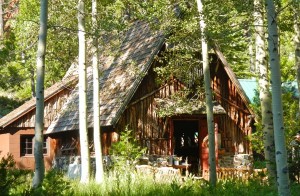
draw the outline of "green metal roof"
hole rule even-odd
[[[241,85],[247,96],[251,102],[252,104],[253,102],[253,100],[255,96],[255,90],[258,90],[258,81],[257,83],[256,79],[238,79]]]
[[[251,102],[252,103],[255,96],[255,91],[258,91],[258,81],[255,79],[238,79],[241,85],[247,96]],[[282,91],[283,93],[290,92],[292,93],[294,98],[299,98],[299,94],[297,82],[295,81],[287,81],[282,84]]]

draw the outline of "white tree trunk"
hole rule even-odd
[[[212,96],[211,83],[210,72],[208,54],[208,46],[206,41],[205,30],[206,26],[203,13],[203,5],[201,0],[197,0],[198,11],[200,15],[200,27],[201,31],[202,49],[202,55],[204,78],[205,91],[206,101],[207,123],[208,130],[209,150],[209,179],[210,183],[214,186],[216,185],[217,176],[216,175],[216,166],[215,145],[215,133],[214,128],[213,109]]]
[[[88,138],[87,117],[87,86],[86,63],[86,46],[85,37],[84,4],[84,0],[79,0],[78,5],[78,28],[79,50],[78,60],[79,76],[79,127],[80,141],[81,163],[81,183],[88,183],[90,180],[90,158]]]
[[[254,18],[255,34],[256,56],[255,67],[259,68],[259,85],[260,95],[262,127],[264,144],[264,151],[265,157],[267,164],[266,164],[269,174],[269,178],[274,182],[276,178],[276,172],[275,151],[274,136],[273,121],[273,117],[271,104],[272,98],[271,100],[271,95],[269,90],[268,67],[266,60],[265,41],[264,21],[263,12],[263,0],[254,0]]]
[[[268,41],[269,57],[269,61],[271,69],[272,99],[273,122],[274,126],[275,148],[276,159],[277,177],[277,181],[278,191],[279,195],[290,196],[290,190],[288,172],[287,158],[287,154],[285,140],[283,118],[282,96],[281,83],[281,76],[279,54],[279,47],[278,43],[279,41],[277,25],[277,17],[273,0],[266,0],[267,15],[268,27]]]
[[[36,95],[36,105],[35,126],[34,149],[35,166],[35,170],[32,184],[33,188],[37,188],[42,184],[44,177],[45,170],[43,154],[43,144],[44,138],[43,140],[44,122],[44,89],[45,67],[46,41],[47,35],[47,27],[48,5],[48,0],[41,0],[40,15],[40,27],[38,44],[37,59],[37,71],[36,90],[37,94]]]
[[[92,15],[93,37],[93,45],[92,47],[93,57],[92,61],[93,65],[93,94],[94,116],[94,142],[96,161],[96,173],[95,177],[96,183],[102,183],[104,179],[103,165],[102,152],[101,140],[100,123],[100,97],[99,82],[100,84],[99,77],[98,56],[98,43],[96,34],[97,32],[97,18],[96,20],[97,14],[97,2],[96,0],[92,0]]]

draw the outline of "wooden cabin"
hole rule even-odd
[[[197,172],[208,168],[208,151],[206,143],[207,129],[205,102],[203,96],[199,96],[195,99],[187,98],[186,104],[180,105],[172,97],[188,87],[175,76],[161,84],[156,83],[157,75],[153,68],[163,65],[155,57],[161,55],[165,48],[165,37],[162,33],[152,32],[147,24],[140,22],[136,22],[125,35],[116,57],[101,57],[100,99],[101,103],[100,108],[101,117],[100,117],[102,140],[102,151],[104,155],[108,155],[111,144],[117,141],[120,134],[127,127],[133,131],[141,146],[146,147],[148,155],[163,156],[177,155],[189,161],[192,171]],[[219,165],[223,167],[222,156],[231,156],[236,153],[251,154],[251,148],[247,138],[251,133],[251,128],[253,124],[253,113],[250,108],[248,99],[221,52],[217,48],[215,54],[211,54],[211,82],[214,98],[214,108],[213,106],[216,138],[216,153]],[[67,162],[66,157],[79,154],[79,139],[78,86],[71,90],[63,90],[66,99],[50,121],[45,124],[45,135],[53,144],[47,146],[51,152],[48,157],[49,167],[52,163]],[[20,142],[24,132],[16,132],[16,127],[20,130],[29,127],[31,131],[35,126],[17,122],[23,122],[30,117],[25,114],[18,115],[15,110],[7,116],[0,120],[1,137],[6,137],[12,148],[2,151],[7,152],[13,152],[12,149],[19,149],[14,154],[17,158],[17,162],[25,157],[20,149],[24,145]],[[92,71],[88,70],[88,85],[87,100],[89,137],[92,151],[93,114]],[[52,100],[52,107],[57,99],[53,96],[47,100]],[[163,110],[172,111],[162,115]],[[199,67],[199,77],[203,73]],[[45,104],[45,112],[48,103],[46,99]],[[33,123],[34,112],[30,118]],[[13,141],[10,137],[18,138]],[[32,105],[32,112],[36,109]]]
[[[31,99],[19,107],[0,119],[0,157],[6,156],[10,152],[14,157],[15,161],[18,168],[27,169],[34,169],[34,156],[33,151],[34,143],[35,111],[35,99]],[[44,110],[44,123],[45,127],[48,127],[57,115],[64,104],[68,98],[69,95],[77,83],[77,77],[69,77],[63,81],[55,84],[46,90],[44,95],[45,99]],[[46,170],[47,169],[51,168],[53,158],[55,154],[54,151],[56,144],[56,140],[51,139],[51,137],[45,136],[44,141],[44,158]]]

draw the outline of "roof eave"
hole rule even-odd
[[[21,118],[25,115],[33,111],[36,107],[36,103],[35,98],[33,98],[31,99],[8,114],[6,116],[9,115],[17,110],[21,107],[25,105],[27,103],[31,101],[32,102],[34,102],[28,106],[29,107],[23,110],[25,111],[23,111],[16,115],[15,114],[13,118],[6,119],[8,120],[3,123],[4,124],[0,124],[0,130],[4,130],[5,128]],[[61,92],[65,89],[66,89],[65,85],[69,85],[77,80],[79,78],[74,76],[75,77],[73,77],[67,81],[66,80],[66,84],[62,85],[56,90],[53,92],[49,94],[45,97],[45,102],[47,101],[56,95]],[[64,82],[58,82],[61,84]],[[53,87],[55,85],[54,83]],[[4,117],[2,119],[6,117],[4,116]],[[51,88],[50,86],[49,88]],[[0,120],[1,122],[1,118]]]

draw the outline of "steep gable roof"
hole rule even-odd
[[[150,27],[146,23],[138,21],[133,24],[133,25],[125,35],[125,38],[121,45],[116,57],[102,57],[100,63],[104,68],[100,77],[100,111],[101,115],[100,120],[101,126],[107,126],[114,125],[117,121],[134,94],[142,80],[144,75],[147,73],[154,59],[155,55],[159,52],[164,41],[164,37],[162,33],[155,32],[151,31]],[[59,132],[62,131],[79,129],[79,123],[78,102],[79,104],[78,87],[72,93],[61,114],[56,118],[48,129],[47,133]],[[88,112],[88,128],[93,126],[93,83],[91,69],[88,72],[87,108]]]

